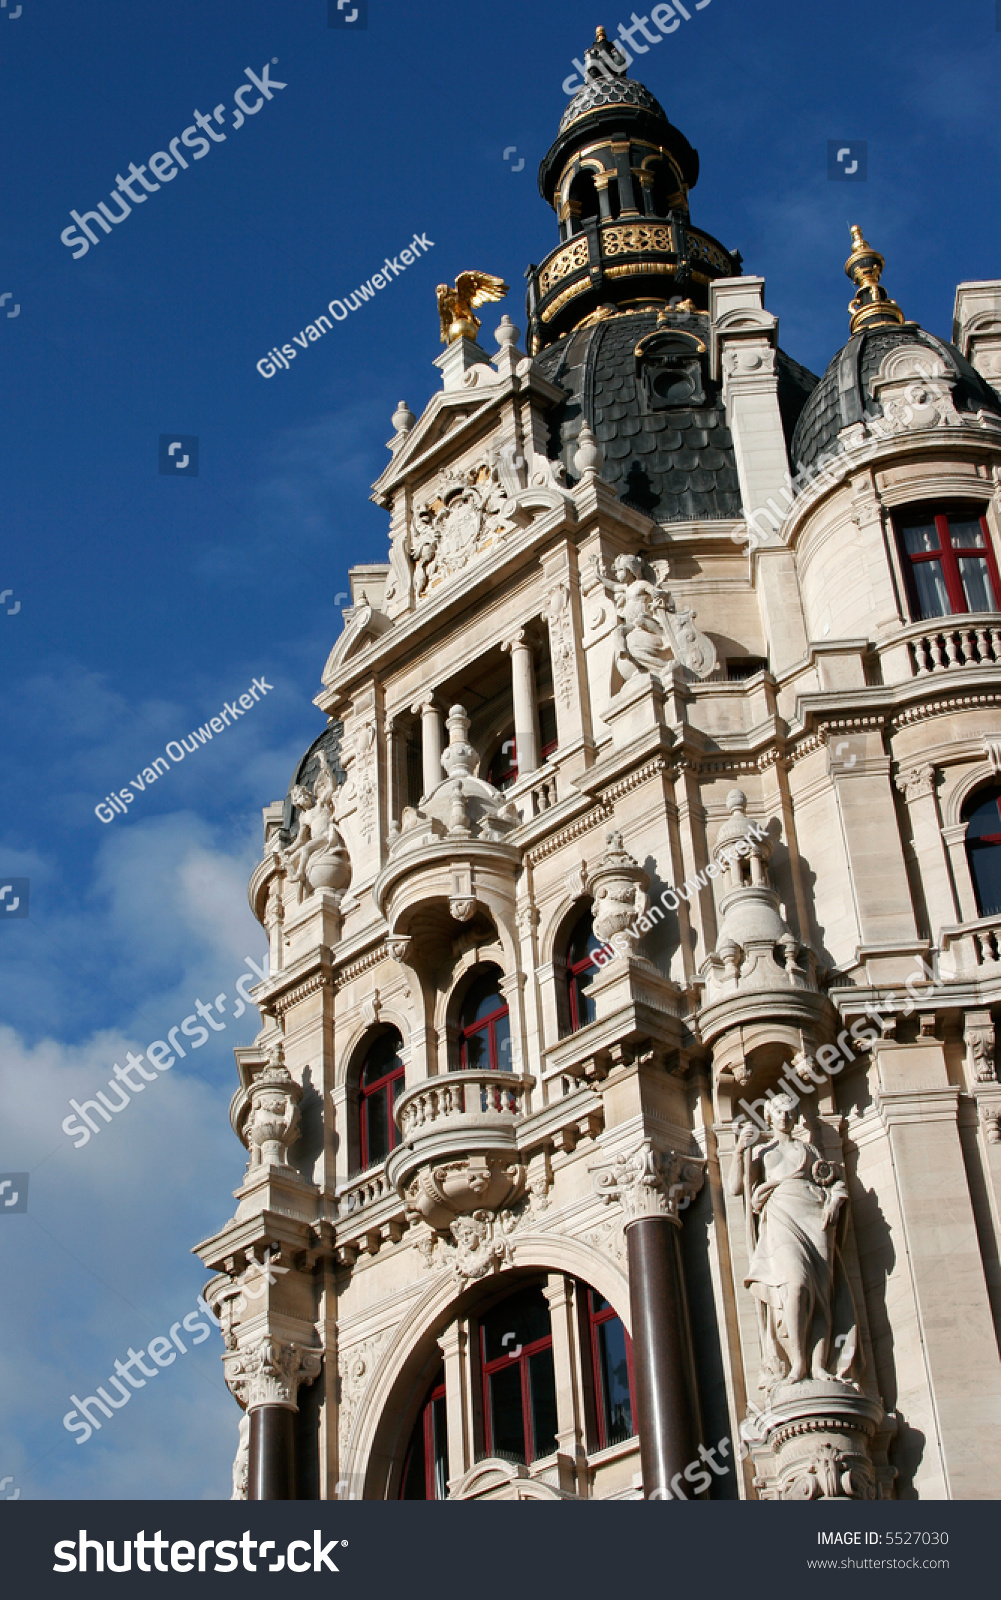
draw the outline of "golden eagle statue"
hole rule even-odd
[[[475,340],[481,323],[473,313],[473,308],[491,301],[498,301],[508,293],[509,287],[500,277],[471,269],[459,274],[452,289],[446,284],[438,284],[436,291],[438,309],[441,321],[441,343],[448,344],[463,336]]]

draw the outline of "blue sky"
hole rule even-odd
[[[93,1095],[119,1061],[223,991],[265,950],[244,889],[260,845],[260,807],[284,794],[295,761],[323,726],[313,704],[352,562],[385,559],[386,518],[368,499],[401,397],[419,414],[437,384],[434,283],[471,266],[502,275],[514,288],[504,308],[524,328],[523,271],[557,242],[534,176],[567,100],[561,85],[602,19],[611,33],[630,11],[562,3],[466,8],[369,0],[366,30],[327,27],[327,0],[174,0],[137,6],[116,0],[14,0],[0,12],[0,121],[4,162],[0,248],[0,470],[3,492],[0,628],[3,804],[0,873],[31,878],[30,915],[0,925],[0,1171],[31,1171],[28,1213],[0,1217],[0,1475],[25,1498],[228,1498],[238,1413],[222,1382],[218,1334],[164,1370],[84,1446],[61,1426],[70,1393],[92,1393],[119,1360],[192,1310],[205,1277],[189,1246],[224,1222],[243,1164],[226,1115],[235,1079],[231,1045],[253,1040],[253,1011],[153,1084],[80,1151],[59,1131],[69,1098]],[[687,3],[690,18],[631,67],[701,152],[691,214],[763,276],[785,350],[819,373],[847,335],[849,221],[888,258],[884,282],[909,316],[948,338],[956,281],[1000,275],[997,92],[1001,43],[995,0],[890,0],[861,14],[842,3]],[[223,134],[79,258],[59,240],[71,217],[109,201],[116,179],[221,104]],[[399,251],[417,231],[434,246],[370,302],[268,380],[254,364]],[[252,711],[136,797],[128,815],[102,825],[92,808],[262,676],[274,687]],[[200,475],[171,479],[157,471],[160,434],[197,435]],[[828,181],[827,141],[868,141],[868,178],[853,185]],[[265,68],[284,86],[236,128],[235,90]]]

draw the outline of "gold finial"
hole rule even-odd
[[[599,24],[596,28],[595,43],[604,42],[607,40],[607,34],[605,28]]]
[[[481,323],[473,313],[473,308],[490,301],[498,301],[508,293],[509,287],[501,278],[475,270],[459,273],[453,289],[446,284],[439,284],[436,290],[438,310],[441,321],[441,342],[448,345],[463,336],[475,340]]]
[[[845,271],[856,287],[856,296],[849,305],[851,335],[866,328],[879,325],[902,324],[905,319],[901,309],[880,284],[880,277],[885,264],[885,258],[866,242],[858,225],[851,225],[852,253],[845,265]]]

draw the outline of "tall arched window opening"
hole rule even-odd
[[[382,1161],[396,1145],[398,1136],[394,1116],[395,1105],[404,1087],[405,1069],[401,1054],[402,1040],[397,1030],[391,1028],[375,1040],[365,1056],[359,1079],[360,1154],[362,1171]]]
[[[490,969],[487,973],[473,981],[463,999],[460,1011],[460,1070],[480,1070],[503,1071],[512,1070],[510,1025],[507,1002],[501,993],[496,969]]]
[[[567,948],[567,999],[570,1031],[575,1032],[593,1022],[596,1016],[594,1002],[588,994],[588,989],[598,969],[591,956],[602,946],[593,931],[592,911],[590,907],[579,919],[572,930]]]
[[[1001,913],[1001,785],[993,785],[989,788],[979,790],[967,800],[963,807],[962,820],[967,823],[966,848],[979,914],[983,918]]]

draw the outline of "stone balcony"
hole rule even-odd
[[[386,1160],[386,1180],[404,1197],[409,1214],[418,1214],[435,1227],[447,1226],[449,1218],[481,1208],[511,1204],[524,1189],[525,1171],[519,1160],[519,1128],[529,1113],[534,1078],[493,1071],[465,1071],[436,1075],[406,1091],[394,1110],[402,1141]]]
[[[878,647],[883,679],[887,685],[944,673],[993,668],[1001,664],[1001,614],[994,612],[922,620],[900,629]]]

